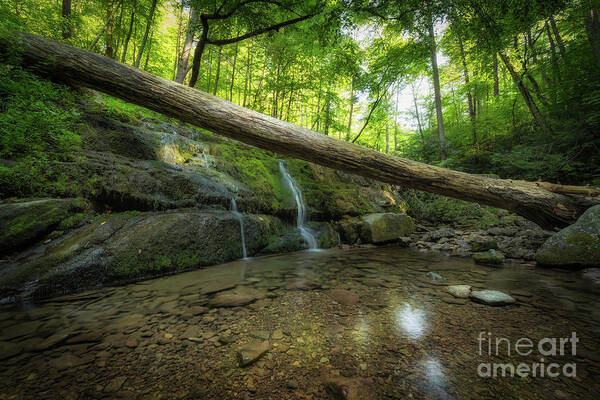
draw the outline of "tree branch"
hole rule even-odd
[[[313,13],[273,25],[251,32],[245,34],[234,38],[217,40],[207,39],[206,43],[213,45],[221,46],[241,41],[270,31],[277,30],[283,27],[294,24],[313,17],[318,13]]]

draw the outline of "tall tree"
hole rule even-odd
[[[434,22],[432,18],[429,22],[428,27],[431,57],[432,75],[434,90],[434,96],[437,120],[437,127],[440,149],[440,157],[443,161],[447,157],[445,132],[441,96],[440,82],[437,58],[437,51],[436,40],[434,30]]]
[[[150,32],[154,15],[157,5],[158,0],[152,0],[152,2],[147,19],[146,27],[142,41],[140,45],[139,52],[134,64],[134,66],[138,69],[140,64]]]
[[[175,81],[182,84],[188,72],[188,68],[189,58],[190,57],[194,39],[196,27],[198,19],[198,10],[196,7],[192,6],[190,10],[189,20],[185,38],[182,50],[179,56]]]
[[[135,20],[136,12],[137,0],[133,0],[128,31],[125,39],[124,44],[121,60],[122,63],[125,63],[129,43],[133,32]]]
[[[71,0],[62,0],[62,39],[69,39],[72,37],[71,14]]]

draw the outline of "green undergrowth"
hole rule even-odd
[[[81,138],[78,133],[79,115],[75,106],[75,95],[67,88],[39,78],[32,74],[21,69],[0,64],[0,197],[16,196],[21,197],[45,194],[69,196],[73,191],[68,179],[54,165],[61,162],[76,161],[81,144]]]

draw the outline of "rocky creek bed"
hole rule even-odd
[[[500,268],[474,264],[472,260],[393,246],[298,252],[234,262],[154,280],[56,298],[43,303],[4,307],[0,312],[0,399],[83,399],[102,398],[173,399],[363,399],[410,398],[595,399],[600,391],[600,282],[594,270],[578,273],[536,268],[531,265],[507,262]],[[540,353],[507,356],[504,346],[498,356],[479,351],[478,338],[482,332],[514,342],[525,336],[536,342],[543,338],[566,338],[577,332],[577,353],[545,357],[544,363],[576,363],[576,376],[486,378],[477,376],[480,363],[540,363]],[[467,298],[486,296],[485,290],[497,290],[513,300],[496,308]]]

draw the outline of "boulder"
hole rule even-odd
[[[0,204],[0,253],[18,250],[28,245],[31,245],[45,234],[49,233],[58,226],[64,220],[72,216],[72,214],[83,211],[87,205],[86,201],[79,199],[43,199],[31,201]]]
[[[538,264],[546,266],[558,266],[572,268],[578,268],[586,266],[593,267],[600,266],[600,204],[590,208],[573,224],[552,235],[542,246],[537,252],[535,258]]]
[[[410,235],[414,230],[414,223],[411,217],[404,214],[386,213],[374,213],[362,217],[362,224],[360,228],[360,236],[363,243],[372,243],[376,244],[397,241],[400,237]]]

